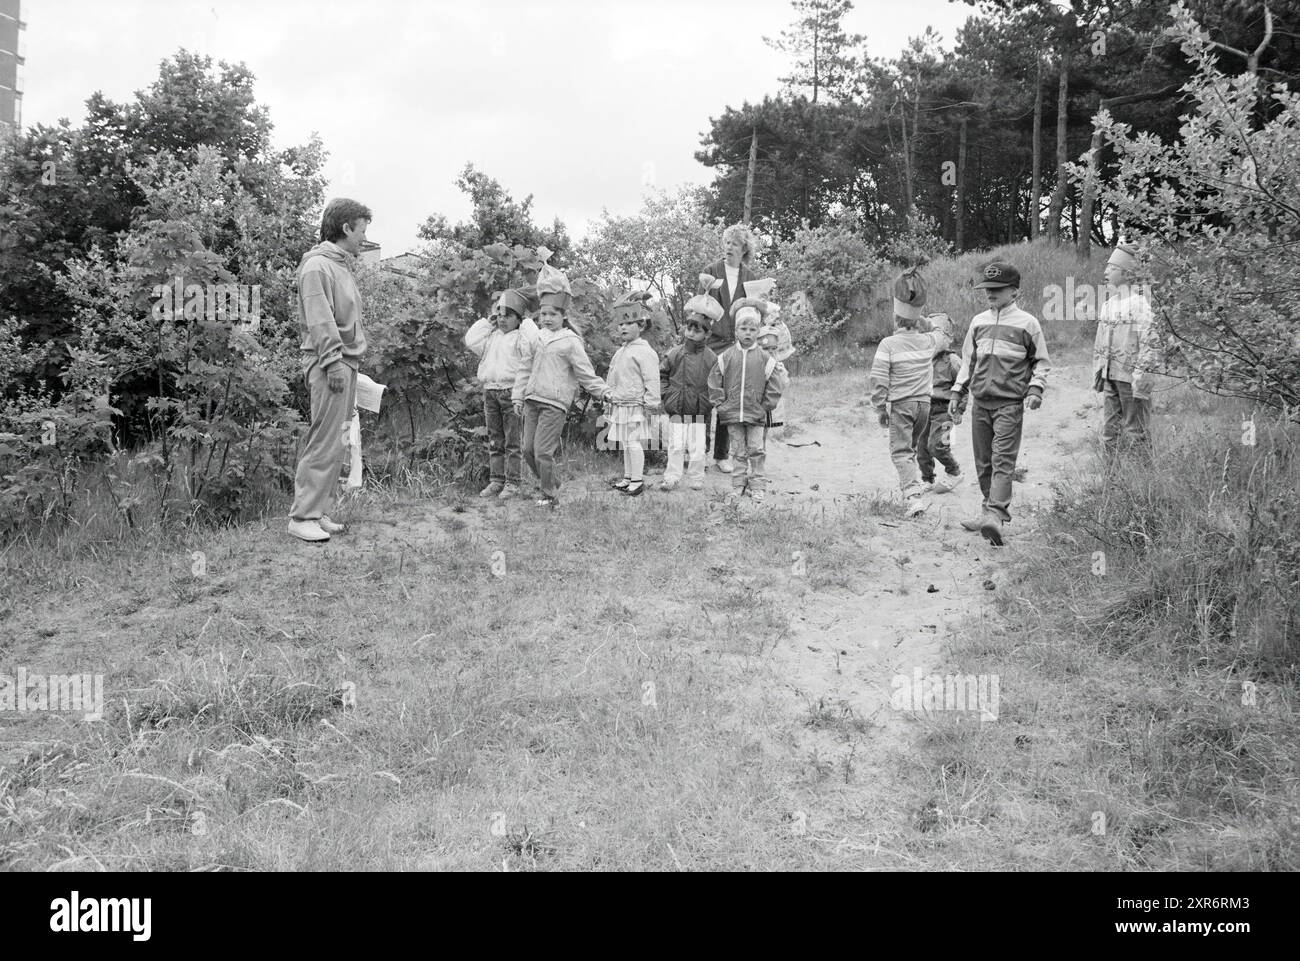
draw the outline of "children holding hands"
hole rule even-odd
[[[581,388],[601,399],[609,397],[609,386],[595,372],[580,337],[566,319],[573,300],[567,276],[554,268],[544,264],[536,285],[540,303],[539,320],[540,329],[535,343],[523,353],[512,391],[513,410],[523,419],[522,442],[524,460],[538,479],[542,495],[534,502],[539,506],[558,507],[559,477],[555,461],[568,411]]]

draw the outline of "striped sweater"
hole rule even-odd
[[[1023,400],[1030,393],[1042,395],[1050,363],[1042,326],[1036,318],[1013,303],[999,311],[986,310],[971,320],[962,349],[962,367],[953,386],[953,396],[958,399],[969,390],[976,403],[988,408]]]
[[[879,411],[885,409],[886,404],[912,399],[930,400],[933,383],[933,360],[936,351],[946,349],[949,343],[949,335],[940,330],[924,333],[911,329],[904,329],[883,339],[877,349],[870,374],[871,402]]]

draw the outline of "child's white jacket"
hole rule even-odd
[[[521,365],[529,354],[531,345],[536,342],[540,330],[532,319],[524,318],[516,330],[507,333],[495,327],[489,319],[484,318],[477,321],[470,327],[464,338],[466,346],[480,358],[477,377],[485,389],[494,390],[513,389]]]
[[[658,356],[645,340],[638,338],[619,347],[611,360],[607,376],[611,402],[623,405],[642,405],[652,409],[660,405],[660,373]]]

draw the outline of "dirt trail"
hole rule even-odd
[[[772,652],[772,667],[792,715],[803,715],[803,723],[794,723],[797,751],[831,759],[852,751],[842,734],[846,722],[868,732],[875,749],[855,760],[868,770],[892,748],[905,748],[917,734],[920,720],[890,707],[892,677],[939,672],[947,643],[1001,585],[1003,569],[1018,555],[1017,542],[1034,537],[1028,509],[1051,499],[1050,483],[1078,462],[1086,462],[1100,407],[1087,368],[1076,366],[1053,370],[1043,408],[1026,414],[1021,464],[1028,469],[1023,482],[1014,485],[1013,523],[1005,528],[1007,547],[995,548],[960,527],[959,520],[979,513],[981,497],[975,478],[968,417],[954,432],[954,452],[968,481],[953,493],[929,496],[930,508],[920,519],[880,516],[876,534],[862,549],[862,567],[871,582],[861,594],[846,589],[810,590],[803,596],[795,631]],[[876,426],[870,408],[860,403],[860,393],[827,402],[815,382],[795,382],[792,389],[792,435],[770,441],[768,462],[778,490],[799,491],[779,497],[778,504],[820,503],[836,509],[853,496],[891,496],[901,505],[896,475],[888,454],[887,433]],[[818,560],[814,553],[804,559],[813,578]],[[808,723],[817,713],[841,723]]]

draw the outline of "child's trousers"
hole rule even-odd
[[[1010,520],[1009,505],[1011,501],[1013,477],[1021,442],[1024,410],[1023,401],[1015,401],[988,409],[977,402],[971,404],[974,459],[985,508],[997,514],[1004,522]]]
[[[753,490],[764,490],[768,484],[765,472],[765,426],[732,423],[725,425],[729,446],[729,451],[733,464],[732,487],[743,491],[747,487]]]
[[[921,477],[924,482],[934,481],[936,461],[942,465],[950,477],[960,473],[960,467],[951,451],[951,441],[952,425],[947,400],[933,399],[930,405],[928,423],[918,442],[916,450]]]
[[[517,486],[521,478],[521,423],[514,412],[510,389],[493,390],[485,389],[483,393],[483,403],[485,422],[488,433],[490,477],[492,483],[507,484]]]
[[[694,480],[704,477],[705,467],[707,415],[672,416],[668,426],[668,456],[664,479],[667,484],[680,481],[683,475],[683,458],[690,458],[686,470]]]
[[[531,471],[536,475],[543,494],[549,497],[556,497],[560,485],[555,460],[559,447],[567,411],[533,400],[526,400],[524,404],[523,445],[523,456]]]
[[[928,399],[909,399],[891,402],[889,422],[890,455],[899,477],[900,486],[905,496],[912,496],[920,493],[923,487],[920,468],[917,461],[917,450],[929,422],[930,403]]]
[[[1150,455],[1149,421],[1151,401],[1134,397],[1131,384],[1108,379],[1104,381],[1104,416],[1102,437],[1104,453],[1108,462],[1113,462],[1121,452],[1133,452],[1143,455]]]
[[[290,515],[294,520],[318,519],[328,514],[336,499],[338,482],[343,467],[345,451],[343,431],[354,410],[357,372],[347,365],[343,365],[347,378],[344,390],[337,393],[329,391],[327,372],[314,360],[305,372],[311,399],[310,426],[299,454],[295,475],[295,493]]]

